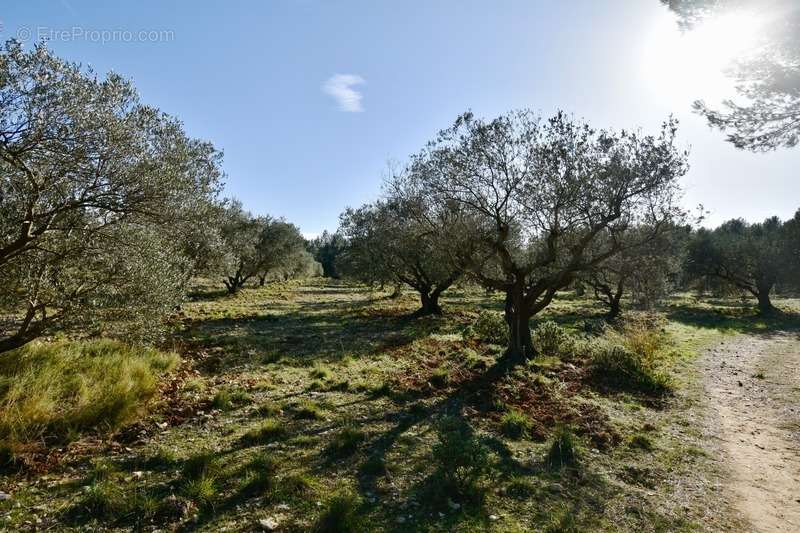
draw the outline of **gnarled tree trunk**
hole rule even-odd
[[[773,314],[777,309],[771,304],[770,294],[773,284],[766,280],[758,282],[755,296],[757,296],[759,312],[764,315]]]
[[[440,293],[434,290],[429,292],[420,291],[421,308],[415,313],[416,316],[439,315],[443,313],[438,301]]]
[[[520,283],[516,283],[506,290],[505,319],[509,327],[509,341],[506,356],[512,362],[522,361],[535,355],[529,323],[532,315],[526,304],[524,290]]]

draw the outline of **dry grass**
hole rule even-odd
[[[46,438],[64,439],[84,430],[105,430],[114,429],[131,420],[141,413],[147,400],[156,392],[158,376],[176,367],[179,359],[175,353],[165,353],[149,348],[133,348],[119,342],[108,340],[94,340],[81,342],[33,343],[5,355],[0,360],[0,439],[9,442],[24,442]]]

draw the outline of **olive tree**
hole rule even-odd
[[[270,275],[275,275],[287,278],[302,270],[301,266],[307,266],[308,256],[304,239],[298,227],[284,220],[267,218],[264,222],[257,245],[257,273],[259,284],[263,286]]]
[[[612,319],[618,317],[622,309],[622,299],[625,294],[629,295],[633,304],[642,308],[650,308],[670,293],[675,285],[681,269],[683,247],[688,228],[679,226],[664,227],[663,231],[655,231],[651,228],[631,228],[624,237],[623,247],[619,253],[581,274],[579,278],[582,283],[592,289],[595,299],[604,304],[608,309],[607,318]],[[595,246],[607,246],[601,236]]]
[[[792,228],[792,224],[785,225],[775,216],[760,223],[750,224],[741,219],[729,220],[713,230],[699,229],[689,243],[686,264],[686,271],[693,276],[714,278],[751,295],[757,299],[759,311],[765,315],[775,311],[770,296],[776,284],[783,281],[788,284],[793,282],[792,272],[797,267],[795,262],[800,253],[797,242],[789,236],[788,230]]]
[[[235,293],[259,273],[263,257],[260,252],[259,245],[263,234],[267,227],[267,219],[256,217],[243,208],[241,201],[234,199],[228,199],[223,203],[219,217],[220,231],[222,243],[222,251],[214,265],[214,270],[222,274],[224,285],[230,294]]]
[[[141,102],[131,82],[113,73],[103,78],[75,64],[57,58],[42,44],[26,52],[14,41],[6,43],[0,54],[0,300],[0,353],[15,348],[57,328],[76,324],[87,328],[117,317],[116,325],[151,325],[138,329],[145,336],[157,333],[153,327],[180,299],[194,261],[180,243],[204,217],[220,187],[219,153],[208,143],[188,138],[179,121]]]
[[[322,267],[324,276],[337,279],[341,276],[339,264],[345,245],[345,239],[338,233],[331,233],[325,230],[321,235],[307,242],[307,248],[314,258]]]
[[[470,234],[464,231],[463,210],[448,207],[437,210],[421,197],[410,195],[409,190],[402,187],[401,178],[397,178],[393,184],[396,188],[393,197],[354,209],[347,209],[340,217],[340,232],[347,244],[342,256],[343,270],[349,275],[367,283],[403,283],[419,292],[421,306],[415,315],[442,314],[439,302],[440,295],[462,276],[466,267],[471,246]]]
[[[525,109],[486,122],[467,113],[459,117],[451,127],[442,131],[412,162],[412,174],[427,197],[443,205],[456,204],[469,212],[475,222],[475,236],[490,253],[488,260],[479,262],[472,273],[485,287],[505,292],[505,318],[509,328],[508,356],[511,360],[535,355],[529,327],[530,318],[548,306],[557,292],[576,280],[578,275],[600,264],[637,242],[626,244],[623,238],[633,226],[647,226],[658,232],[677,215],[678,178],[686,171],[686,153],[675,148],[676,122],[667,121],[658,135],[596,130],[561,113],[545,121]],[[603,237],[603,246],[592,246]]]

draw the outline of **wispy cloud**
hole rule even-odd
[[[352,87],[366,82],[361,76],[350,74],[336,74],[327,80],[324,84],[322,88],[325,93],[333,97],[337,102],[340,109],[346,112],[361,112],[364,110],[361,102],[363,95]]]

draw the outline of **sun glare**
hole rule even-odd
[[[690,31],[682,32],[676,28],[675,20],[668,16],[649,31],[649,38],[644,48],[644,74],[658,94],[682,100],[691,100],[700,97],[710,101],[720,100],[734,95],[733,81],[725,74],[725,69],[738,59],[744,58],[757,47],[764,20],[755,12],[737,11],[710,18]]]

